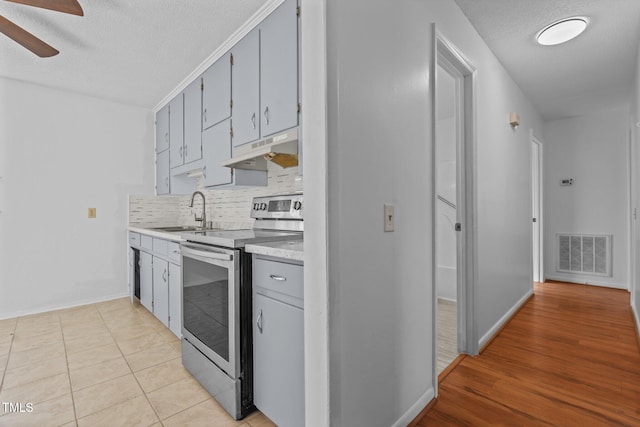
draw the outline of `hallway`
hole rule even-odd
[[[534,296],[512,320],[479,357],[467,357],[440,383],[438,402],[415,426],[458,425],[487,426],[499,425],[610,426],[615,425],[640,426],[640,354],[627,291],[555,282],[534,285]]]

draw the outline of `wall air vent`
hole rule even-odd
[[[588,274],[604,276],[611,276],[611,245],[612,235],[587,235],[565,234],[557,234],[557,272]]]

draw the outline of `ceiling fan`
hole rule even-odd
[[[49,57],[57,55],[59,51],[6,18],[0,15],[0,31],[35,54],[40,57]],[[10,2],[22,4],[80,16],[84,15],[82,8],[77,0],[5,0]]]

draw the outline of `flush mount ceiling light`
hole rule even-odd
[[[537,34],[536,39],[539,44],[547,46],[564,43],[578,36],[586,29],[588,22],[587,18],[581,17],[573,17],[560,20],[549,25],[544,28]]]

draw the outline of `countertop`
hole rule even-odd
[[[303,241],[301,238],[296,240],[292,240],[266,243],[248,244],[244,247],[246,252],[291,260],[304,261]]]
[[[180,237],[180,232],[172,232],[156,230],[153,230],[149,228],[146,228],[142,225],[138,225],[136,226],[128,226],[127,229],[128,231],[147,235],[154,237],[161,238],[166,240],[177,241],[177,242],[185,240]],[[152,227],[156,227],[155,225]]]

